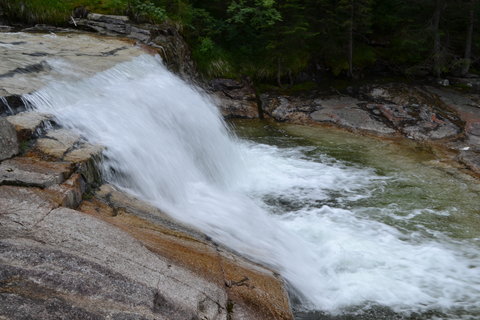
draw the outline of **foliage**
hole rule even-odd
[[[471,60],[465,60],[465,53],[469,11],[472,7],[477,18],[480,11],[480,1],[475,0],[247,0],[8,0],[2,0],[0,8],[9,19],[37,23],[66,24],[74,7],[82,5],[93,11],[110,14],[127,14],[137,21],[155,23],[172,20],[183,27],[183,32],[192,49],[192,54],[201,72],[208,77],[241,77],[248,76],[256,80],[291,86],[302,75],[308,74],[310,80],[326,76],[346,77],[351,71],[355,77],[362,77],[380,68],[393,74],[413,76],[431,74],[435,68],[443,73],[457,74],[467,63],[471,62],[471,72],[480,69],[477,51],[480,41],[478,20],[474,22]],[[441,12],[438,28],[433,25],[434,12]],[[440,39],[440,48],[434,49],[434,38]]]
[[[148,0],[129,0],[129,6],[131,15],[133,15],[134,19],[141,22],[158,23],[162,22],[167,19],[167,14],[165,9],[156,5],[156,4]]]

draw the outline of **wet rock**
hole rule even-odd
[[[191,54],[188,46],[176,26],[166,22],[154,25],[150,24],[137,24],[130,21],[128,17],[124,16],[116,16],[93,13],[89,13],[86,19],[81,19],[75,20],[75,24],[80,27],[95,31],[101,34],[115,36],[121,36],[130,38],[138,41],[155,49],[158,54],[162,57],[167,66],[185,78],[191,78],[197,76],[196,70],[191,59]]]
[[[54,117],[51,115],[42,113],[34,112],[23,112],[6,118],[7,121],[14,125],[16,130],[18,139],[20,142],[28,140],[32,138],[38,137],[45,133],[47,129],[51,128],[51,121]]]
[[[85,180],[88,185],[93,186],[98,185],[101,181],[101,173],[99,169],[99,164],[102,159],[102,153],[104,149],[102,146],[94,145],[89,144],[84,142],[81,142],[78,147],[78,148],[70,151],[64,156],[63,160],[74,163],[76,167],[76,172],[80,173]]]
[[[9,96],[4,96],[0,97],[0,116],[4,116],[13,115],[26,110],[25,102],[24,101],[20,95],[7,95]]]
[[[9,78],[14,76],[17,74],[21,74],[38,73],[44,71],[50,70],[50,67],[46,61],[41,61],[41,62],[28,65],[24,67],[19,67],[12,70],[10,70],[2,74],[0,74],[0,79],[5,78]]]
[[[361,94],[365,99],[375,102],[366,104],[366,109],[379,119],[385,121],[399,132],[412,139],[424,141],[429,140],[438,140],[456,138],[461,132],[461,121],[456,113],[452,112],[450,108],[442,102],[437,95],[428,88],[413,86],[391,84],[383,86],[376,86],[361,89]]]
[[[288,300],[281,281],[270,271],[232,254],[226,249],[210,241],[208,237],[191,227],[177,222],[157,209],[110,186],[106,185],[101,187],[95,199],[82,202],[80,210],[103,220],[120,228],[142,243],[151,251],[169,260],[172,266],[176,265],[191,271],[221,288],[221,292],[217,292],[217,296],[222,296],[222,300],[218,302],[222,310],[222,320],[233,306],[233,312],[230,319],[292,319]],[[208,307],[208,301],[198,303],[197,311]]]
[[[480,152],[479,152],[472,150],[463,150],[465,151],[461,151],[458,157],[458,159],[468,167],[468,168],[477,173],[480,174]]]
[[[48,132],[45,137],[37,140],[36,147],[39,151],[49,156],[61,159],[66,155],[68,151],[72,150],[79,141],[80,140],[80,136],[68,130],[64,129],[59,129],[57,130],[53,130]]]
[[[94,13],[89,13],[86,20],[82,20],[76,21],[76,25],[84,25],[96,31],[107,35],[126,34],[126,24],[129,20],[128,17],[124,16],[106,15]]]
[[[11,76],[1,78],[0,96],[4,96],[16,114],[23,109],[16,110],[16,105],[22,108],[25,106],[19,95],[27,94],[44,86],[48,80],[60,79],[66,74],[54,71],[67,68],[71,74],[81,78],[90,76],[100,71],[108,69],[121,62],[128,61],[137,56],[146,53],[143,49],[124,39],[106,38],[99,38],[93,35],[69,33],[61,34],[35,34],[23,32],[19,33],[0,33],[0,43],[2,41],[0,65],[0,74],[10,74]],[[45,64],[46,57],[59,55],[63,58],[61,60],[49,59]],[[5,115],[3,104],[0,98],[0,114]],[[19,72],[11,73],[12,70],[23,71],[36,71],[34,72]],[[31,66],[43,66],[41,70],[33,68]],[[104,55],[109,52],[116,52],[112,55]]]
[[[73,164],[76,172],[82,175],[89,188],[97,186],[101,180],[101,173],[98,164],[102,159],[103,147],[96,145],[92,145],[82,140],[80,136],[66,129],[50,130],[44,137],[37,140],[34,150],[40,152],[41,155],[65,161]]]
[[[57,162],[50,162],[29,158],[18,157],[13,159],[3,161],[0,165],[0,185],[7,185],[28,186],[44,188],[61,183],[69,176],[72,171],[71,163]]]
[[[79,206],[82,200],[82,196],[86,190],[87,186],[86,182],[80,174],[76,173],[63,183],[59,185],[54,185],[44,190],[44,195],[53,202],[60,206],[75,209]]]
[[[79,174],[73,174],[66,182],[43,189],[0,185],[0,318],[21,319],[41,315],[42,319],[68,318],[73,319],[102,319],[110,317],[122,319],[292,319],[289,302],[282,282],[271,271],[234,255],[191,227],[180,224],[157,209],[146,203],[107,185],[101,187],[95,199],[81,202],[81,212],[61,207],[66,205],[75,207],[79,204],[84,187],[83,180]]]
[[[318,103],[308,98],[285,96],[278,96],[266,94],[262,94],[260,98],[262,102],[262,108],[266,117],[271,117],[278,121],[286,121],[298,123],[306,123],[310,121],[309,115],[314,111],[318,109],[319,107]]]
[[[348,97],[337,97],[339,98],[317,99],[317,103],[321,104],[321,109],[311,114],[312,119],[318,122],[329,122],[351,130],[357,130],[384,136],[396,135],[396,131],[383,123],[370,116],[369,113],[358,106],[362,103],[356,99]]]
[[[209,90],[213,93],[216,100],[216,104],[218,105],[223,116],[227,118],[249,118],[251,119],[259,117],[258,106],[255,92],[253,88],[246,83],[230,79],[214,79],[209,84]]]
[[[4,119],[0,117],[0,161],[11,157],[19,153],[19,146],[16,132],[14,126]]]

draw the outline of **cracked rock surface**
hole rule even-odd
[[[104,148],[90,143],[77,134],[58,126],[50,115],[27,111],[21,95],[38,89],[51,79],[78,79],[106,69],[146,52],[128,41],[82,34],[56,34],[0,33],[0,77],[1,81],[0,98],[0,319],[169,319],[236,320],[293,319],[283,280],[271,270],[234,254],[191,226],[185,226],[158,209],[110,185],[103,184],[99,168]],[[178,51],[168,50],[179,40],[174,29],[140,29],[123,21],[119,27],[130,27],[129,34],[138,35],[165,49],[168,57]],[[97,23],[115,24],[123,18],[92,16]],[[70,74],[56,72],[60,69],[70,68]]]
[[[103,147],[89,144],[78,135],[63,128],[57,128],[38,135],[29,135],[29,143],[25,149],[15,151],[15,155],[0,162],[0,319],[40,318],[45,319],[215,319],[236,320],[293,319],[288,298],[283,281],[272,271],[234,254],[194,228],[178,222],[160,210],[110,185],[102,185],[98,165],[102,157]],[[40,115],[22,115],[23,119],[37,119],[23,126],[13,124],[1,118],[10,128],[0,139],[23,137],[27,126],[32,133],[41,125]]]

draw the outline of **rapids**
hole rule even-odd
[[[422,319],[477,319],[480,315],[480,274],[479,233],[464,237],[457,237],[431,224],[413,219],[418,216],[447,217],[462,209],[431,207],[427,198],[415,203],[415,192],[422,193],[422,184],[411,186],[413,180],[407,175],[380,169],[368,162],[363,163],[335,157],[335,153],[297,135],[277,129],[270,140],[252,134],[241,133],[242,139],[232,133],[220,116],[216,107],[202,91],[188,84],[167,70],[158,58],[144,55],[90,77],[55,81],[25,97],[37,110],[54,114],[60,124],[76,131],[88,140],[105,146],[103,169],[106,180],[152,203],[179,220],[198,228],[216,240],[245,256],[274,268],[289,283],[299,316],[305,311],[312,317],[325,318],[346,314],[355,315],[376,308],[386,308],[400,318],[415,315]],[[394,185],[414,188],[411,198],[387,197]],[[480,191],[466,188],[476,204]],[[68,74],[68,65],[57,63],[53,67]]]

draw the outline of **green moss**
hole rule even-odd
[[[231,300],[228,300],[226,305],[227,315],[227,320],[231,320],[233,318],[233,314],[234,304]]]
[[[19,146],[19,150],[21,154],[25,154],[31,147],[33,145],[33,141],[31,140],[24,140],[26,141],[22,141]]]
[[[2,9],[8,20],[19,22],[23,22],[31,24],[40,24],[65,25],[68,21],[72,13],[73,9],[79,6],[84,6],[91,11],[108,14],[124,14],[128,7],[128,0],[41,0],[11,0],[0,3],[0,9]]]

